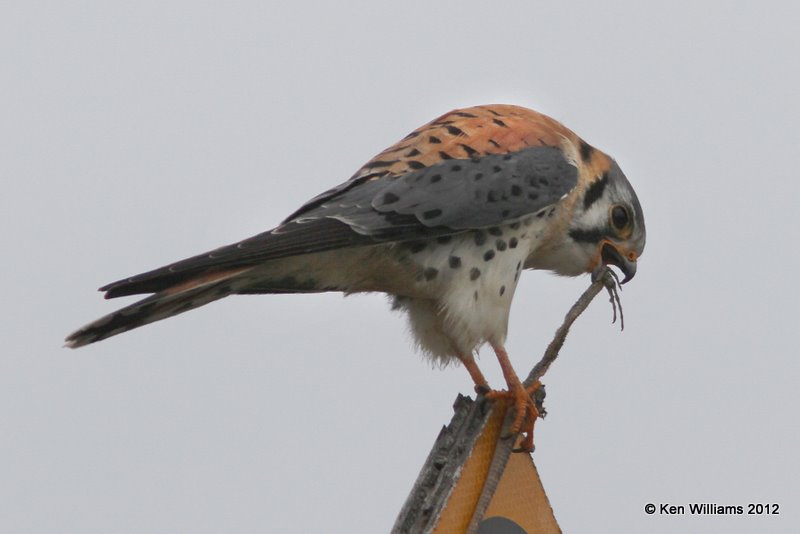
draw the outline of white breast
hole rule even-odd
[[[518,280],[529,252],[534,249],[546,223],[546,218],[530,217],[524,221],[479,231],[471,231],[451,238],[427,241],[425,248],[411,252],[404,260],[417,267],[416,290],[413,296],[395,297],[394,307],[407,311],[412,332],[419,347],[425,354],[445,363],[457,353],[469,355],[485,342],[503,344],[506,337],[509,313]]]

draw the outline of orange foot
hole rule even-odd
[[[489,399],[500,399],[512,401],[515,411],[515,417],[509,432],[514,436],[524,432],[525,436],[516,451],[532,452],[534,448],[533,437],[533,428],[536,420],[540,414],[532,397],[534,393],[542,384],[538,381],[526,389],[523,385],[512,367],[506,351],[501,345],[492,345],[496,354],[508,386],[509,390],[493,390],[489,387],[488,383],[471,355],[458,355],[475,383],[475,391]]]
[[[526,389],[518,379],[509,385],[509,390],[491,390],[484,395],[489,399],[496,399],[509,400],[514,403],[515,417],[509,430],[510,436],[524,434],[525,436],[514,452],[532,452],[534,448],[534,425],[540,414],[532,397],[535,392],[542,384],[538,381]]]

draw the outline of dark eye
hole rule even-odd
[[[615,229],[620,230],[624,230],[628,226],[630,222],[630,218],[627,210],[624,206],[617,205],[612,208],[610,219]]]

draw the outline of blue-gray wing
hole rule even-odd
[[[328,198],[318,197],[283,222],[304,224],[321,219],[333,219],[344,223],[357,233],[380,240],[408,239],[410,233],[448,233],[500,224],[537,212],[555,203],[577,184],[577,168],[566,160],[561,150],[555,147],[530,147],[511,154],[495,154],[468,160],[448,160],[436,165],[399,176],[386,176],[373,178],[348,188],[347,183],[332,191]]]
[[[105,286],[100,290],[107,291],[107,298],[137,293],[155,292],[199,273],[252,265],[284,257],[336,249],[454,234],[469,230],[503,224],[540,211],[554,204],[576,186],[578,169],[566,160],[562,151],[554,147],[536,146],[508,154],[492,154],[472,159],[452,159],[398,176],[387,174],[359,176],[312,199],[276,228],[237,243]]]

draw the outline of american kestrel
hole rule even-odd
[[[452,111],[417,129],[369,161],[347,181],[311,199],[273,229],[234,244],[103,286],[106,299],[135,294],[153,294],[95,321],[71,334],[66,341],[69,347],[78,347],[169,317],[234,294],[340,292],[382,292],[391,295],[394,308],[406,311],[417,346],[428,356],[443,363],[457,360],[464,364],[480,392],[491,391],[473,356],[487,342],[496,353],[509,390],[493,394],[511,396],[517,413],[513,430],[526,432],[529,445],[537,409],[511,365],[504,347],[510,308],[520,274],[525,269],[545,269],[566,277],[595,272],[609,264],[618,267],[630,281],[645,245],[645,226],[642,210],[634,190],[616,162],[558,122],[535,111],[511,105],[486,105]]]

